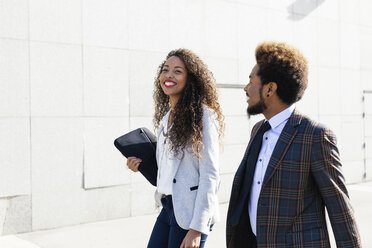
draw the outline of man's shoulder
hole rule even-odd
[[[321,123],[304,114],[297,112],[293,114],[301,117],[301,119],[300,126],[313,128],[314,129],[320,129],[324,127]]]
[[[299,124],[299,130],[302,130],[303,132],[310,133],[317,135],[325,133],[329,133],[333,135],[333,133],[331,129],[325,124],[313,119],[313,118],[310,117],[297,111],[296,111],[292,114],[291,118],[300,118],[301,120]]]

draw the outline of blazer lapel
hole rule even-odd
[[[258,124],[254,126],[254,129],[252,131],[251,137],[249,142],[248,145],[245,155],[246,159],[247,157],[248,156],[251,145],[252,142],[257,133],[261,126],[264,122],[264,120],[260,120],[262,121],[258,122]]]
[[[165,127],[165,125],[166,127],[169,119],[170,111],[170,109],[163,117],[161,121],[160,122],[158,133],[158,136],[156,137],[159,137],[161,133]]]
[[[246,170],[247,161],[252,142],[259,128],[262,124],[264,122],[263,119],[260,123],[260,124],[255,125],[254,129],[252,131],[249,143],[248,144],[242,160],[238,168],[234,178],[232,190],[231,195],[231,199],[236,199],[238,196],[239,198],[240,187],[241,189],[241,183],[244,178],[244,177]]]
[[[182,158],[177,157],[182,155],[178,155],[178,156],[174,158],[172,163],[173,171],[173,177],[174,179],[176,175],[179,167],[182,160]]]
[[[274,149],[267,168],[264,179],[263,186],[264,187],[268,180],[272,177],[291,144],[297,133],[297,128],[301,121],[302,115],[295,110],[294,110],[288,121],[282,131],[279,137],[276,145]]]

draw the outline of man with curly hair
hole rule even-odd
[[[266,118],[254,125],[246,152],[234,178],[227,219],[226,239],[228,248],[269,247],[330,247],[325,215],[326,207],[338,247],[361,247],[359,234],[343,176],[335,137],[331,130],[301,114],[295,108],[295,103],[301,99],[307,86],[308,68],[306,59],[299,50],[285,43],[275,42],[265,42],[258,45],[255,55],[257,64],[253,68],[249,77],[250,81],[244,89],[248,98],[248,116],[262,113]]]

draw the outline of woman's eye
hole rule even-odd
[[[169,70],[167,69],[162,69],[161,72],[165,72]]]
[[[182,71],[178,70],[174,71],[177,73],[182,73]]]

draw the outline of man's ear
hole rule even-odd
[[[270,83],[266,84],[267,91],[266,96],[268,97],[276,92],[277,88],[277,86],[276,82],[268,82]]]

